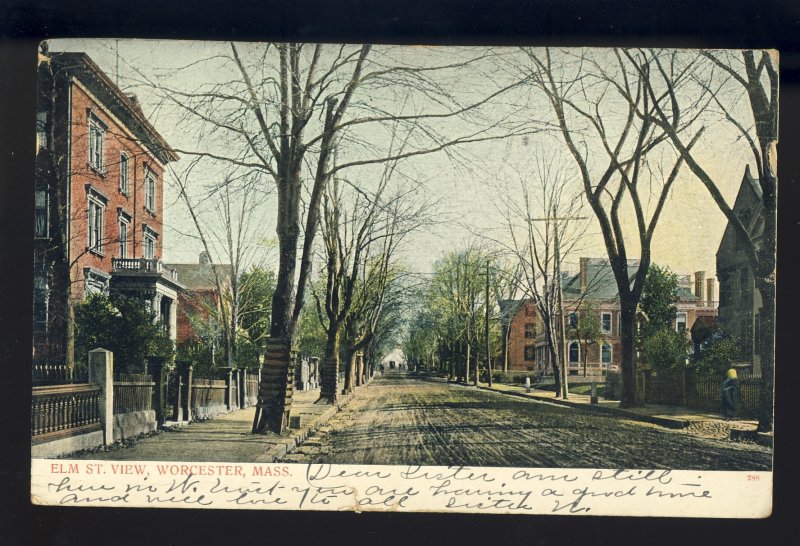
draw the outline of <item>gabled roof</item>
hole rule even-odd
[[[165,264],[165,266],[175,269],[177,271],[178,279],[188,290],[216,290],[215,270],[220,279],[223,284],[228,283],[233,271],[231,264],[206,264],[190,263],[188,264]]]
[[[619,296],[615,277],[609,260],[602,258],[591,258],[586,261],[586,294],[582,297],[592,300],[616,300]],[[577,299],[581,297],[581,273],[571,275],[565,275],[562,285],[565,299]],[[640,260],[628,260],[627,266],[629,279],[633,278],[638,270]]]
[[[500,310],[500,314],[501,320],[510,320],[516,313],[523,304],[524,304],[525,300],[520,300],[509,299],[505,300],[500,300],[498,303]]]
[[[75,77],[82,83],[117,117],[124,122],[127,128],[164,164],[179,159],[178,155],[156,130],[144,115],[137,101],[123,92],[92,60],[88,55],[82,52],[58,52],[50,54],[50,61],[53,65],[65,70],[67,74]]]
[[[588,300],[603,301],[614,301],[619,299],[619,293],[611,265],[609,260],[601,258],[591,258],[586,261],[586,292],[583,298]],[[580,273],[573,275],[565,276],[563,283],[564,299],[579,299],[581,295],[581,284]],[[695,301],[699,299],[687,287],[679,284],[677,288],[677,300],[682,301]],[[640,260],[628,260],[628,276],[629,280],[635,276],[640,264]]]
[[[748,164],[745,170],[732,210],[740,218],[751,237],[757,238],[763,227],[762,215],[763,207],[763,193],[757,179],[753,178]],[[734,256],[740,253],[740,244],[732,223],[728,221],[717,252],[718,271],[720,267],[720,258],[727,258],[735,260]]]

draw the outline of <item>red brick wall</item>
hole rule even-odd
[[[216,305],[217,299],[217,293],[215,289],[210,289],[206,290],[192,290],[180,291],[178,299],[177,336],[177,343],[197,338],[197,333],[193,325],[193,321],[207,321],[210,314],[210,309]]]
[[[71,214],[70,255],[74,265],[75,295],[79,298],[83,296],[83,267],[92,267],[110,274],[111,268],[111,258],[119,257],[119,226],[118,207],[131,216],[128,239],[128,258],[142,258],[143,223],[147,225],[160,235],[156,238],[155,258],[160,259],[162,254],[163,234],[163,166],[138,142],[95,100],[80,85],[72,84],[70,173],[71,177]],[[104,214],[104,246],[102,255],[87,250],[88,242],[88,200],[86,184],[90,184],[108,198]],[[88,109],[106,125],[104,156],[105,172],[100,174],[89,166],[88,148]],[[144,204],[144,170],[146,164],[156,175],[156,210],[154,214],[146,210]],[[122,151],[128,155],[128,196],[122,193],[119,186],[120,178],[119,159]]]
[[[531,302],[526,302],[517,312],[512,319],[510,324],[509,339],[509,371],[524,371],[533,370],[536,364],[535,360],[525,360],[525,346],[531,344],[535,344],[535,339],[525,339],[525,325],[529,323],[535,323],[538,334],[542,331],[543,326],[536,310],[536,306]]]

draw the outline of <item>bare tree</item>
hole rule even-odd
[[[465,105],[433,77],[436,73],[451,72],[475,62],[474,57],[444,65],[410,63],[395,59],[390,48],[384,48],[376,55],[371,46],[329,46],[291,43],[248,46],[244,54],[240,45],[230,43],[230,52],[206,61],[225,64],[231,79],[188,92],[155,83],[165,99],[184,112],[184,120],[200,121],[197,149],[182,150],[183,154],[210,157],[267,174],[276,183],[278,204],[277,233],[280,253],[276,289],[272,307],[271,339],[266,358],[253,431],[280,431],[287,425],[291,407],[290,354],[296,324],[305,299],[324,190],[335,171],[452,149],[454,145],[485,140],[528,131],[526,125],[506,118],[489,122],[476,118],[455,136],[444,136],[429,126],[419,132],[412,146],[397,155],[388,154],[381,138],[374,139],[384,125],[398,123],[408,132],[422,123],[460,118],[480,111],[498,96],[519,85],[514,82]],[[411,92],[423,106],[408,114],[397,108]],[[347,159],[333,166],[331,160],[334,147]],[[204,144],[211,139],[218,144],[216,148]],[[502,128],[502,135],[491,131]]]
[[[524,49],[530,65],[526,75],[546,97],[557,121],[561,137],[578,170],[586,198],[598,222],[618,289],[621,311],[620,317],[622,390],[621,405],[628,408],[637,404],[635,373],[635,314],[651,259],[650,248],[654,232],[670,191],[684,161],[682,154],[669,154],[667,135],[656,121],[659,109],[670,95],[655,96],[647,91],[647,83],[655,66],[642,55],[635,56],[618,49],[609,52],[583,51],[578,54],[559,52],[554,62],[552,50]],[[633,210],[636,223],[636,238],[640,248],[639,259],[630,268],[628,242],[620,217],[623,204]],[[673,75],[672,82],[677,87],[684,85],[691,77],[692,67],[688,66]],[[674,128],[677,134],[685,135],[690,120],[685,120]],[[700,134],[688,137],[687,150],[692,150]],[[655,205],[650,208],[651,197],[655,197]]]
[[[562,263],[580,243],[588,225],[579,221],[585,218],[580,216],[582,203],[578,196],[573,194],[567,170],[554,156],[547,158],[541,153],[532,174],[517,172],[520,198],[511,188],[503,192],[505,209],[500,213],[505,222],[504,230],[510,238],[510,243],[497,240],[511,256],[521,271],[518,290],[535,305],[544,329],[547,360],[552,368],[557,395],[566,396],[565,373],[566,364],[564,327],[565,313],[561,293],[562,277],[561,273]]]
[[[237,336],[242,324],[242,314],[251,312],[242,302],[243,276],[252,266],[263,265],[264,257],[258,255],[260,251],[257,217],[258,208],[262,205],[268,193],[258,179],[247,172],[243,174],[228,173],[222,183],[213,183],[202,193],[190,185],[195,169],[203,169],[208,161],[198,156],[192,160],[182,172],[173,171],[172,179],[175,183],[179,192],[178,198],[182,201],[193,222],[196,236],[200,241],[209,262],[218,297],[208,310],[217,316],[221,334],[225,366],[236,366]],[[222,264],[217,261],[217,256],[222,257]]]
[[[761,321],[761,362],[764,385],[759,409],[759,430],[772,431],[774,375],[776,236],[777,208],[778,74],[776,52],[746,50],[737,54],[709,51],[692,53],[690,62],[705,61],[694,96],[681,93],[675,74],[675,65],[664,61],[659,53],[651,50],[638,52],[639,58],[645,59],[642,69],[653,72],[651,79],[645,79],[647,93],[656,110],[653,121],[664,131],[692,172],[705,187],[734,230],[742,250],[746,256],[762,300]],[[720,185],[692,152],[692,145],[680,131],[688,112],[696,109],[697,95],[708,94],[724,120],[733,127],[752,153],[761,192],[763,231],[750,231],[721,194]],[[748,99],[750,117],[736,113],[735,103],[742,94]],[[726,100],[725,90],[734,87],[731,100]],[[700,134],[705,128],[702,117],[698,122]],[[662,103],[658,96],[666,96],[670,101]],[[718,75],[714,73],[715,69],[723,75],[722,84]],[[626,57],[633,58],[634,53],[626,52]]]

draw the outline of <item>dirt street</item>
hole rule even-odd
[[[647,424],[589,412],[456,385],[439,380],[412,378],[400,373],[388,373],[373,380],[347,407],[293,452],[284,457],[285,462],[312,462],[366,464],[397,464],[596,468],[658,468],[712,470],[767,470],[771,468],[771,450],[762,446],[699,437]]]

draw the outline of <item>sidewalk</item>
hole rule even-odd
[[[340,396],[336,405],[315,404],[319,396],[319,389],[308,391],[295,391],[291,413],[291,417],[300,417],[300,428],[290,429],[279,435],[271,433],[252,435],[251,430],[255,414],[255,407],[233,411],[205,421],[195,422],[178,427],[167,428],[152,436],[128,443],[116,444],[109,449],[99,449],[80,453],[74,458],[100,460],[175,461],[198,462],[206,461],[243,462],[271,462],[277,458],[282,457],[325,423],[365,387],[361,386],[354,394]]]
[[[649,405],[644,407],[620,409],[619,401],[607,400],[599,396],[597,404],[591,404],[591,396],[569,393],[567,401],[556,397],[553,391],[531,389],[531,393],[525,393],[525,386],[494,383],[491,388],[483,384],[479,388],[512,395],[532,398],[541,401],[588,411],[611,414],[620,417],[650,423],[668,428],[681,430],[699,436],[721,439],[742,440],[754,441],[763,445],[772,446],[773,433],[757,433],[757,420],[741,419],[727,421],[718,414],[692,408],[677,406]]]

